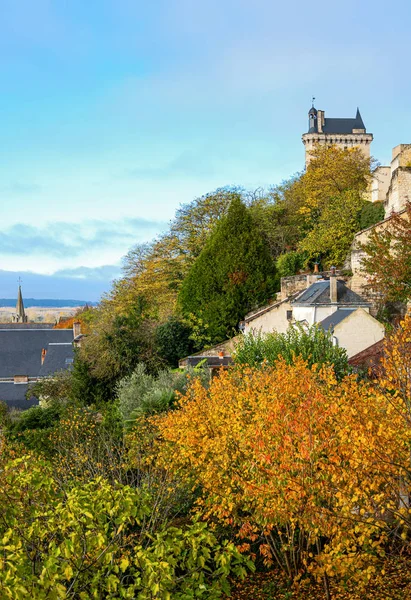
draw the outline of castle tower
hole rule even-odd
[[[16,306],[16,313],[17,314],[13,315],[12,319],[14,323],[27,323],[28,319],[25,313],[24,306],[21,289],[21,285],[19,285],[18,292],[18,294]]]
[[[303,134],[302,139],[305,149],[305,165],[307,166],[311,160],[310,153],[317,144],[335,145],[343,149],[358,147],[364,152],[365,156],[370,157],[370,145],[373,139],[373,135],[367,132],[358,107],[355,118],[325,118],[325,111],[315,109],[314,102],[308,113],[309,121],[308,132]]]

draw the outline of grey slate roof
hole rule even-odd
[[[12,329],[0,329],[0,377],[13,377],[17,375],[25,375],[31,377],[37,377],[41,367],[41,353],[43,348],[48,350],[50,343],[71,343],[73,340],[73,332],[71,329],[67,330],[43,329]]]
[[[292,305],[299,306],[327,305],[331,305],[330,292],[330,284],[329,280],[323,280],[312,284],[291,302]],[[338,304],[348,306],[357,306],[367,307],[370,305],[365,300],[346,286],[344,282],[337,280],[337,300]]]
[[[357,109],[357,113],[355,118],[325,118],[324,121],[323,132],[327,134],[351,134],[353,129],[366,129],[360,113],[359,109]]]
[[[14,384],[14,382],[0,382],[0,400],[11,406],[22,409],[26,409],[38,405],[38,401],[36,397],[32,397],[28,401],[25,396],[25,395],[30,384]]]
[[[358,309],[340,309],[335,312],[331,315],[327,317],[317,325],[326,331],[332,330],[335,326],[341,322],[350,315]]]
[[[71,368],[74,358],[74,352],[72,343],[62,345],[48,345],[47,352],[43,365],[41,365],[38,375],[40,377],[50,376],[59,371]]]
[[[362,129],[366,131],[365,125],[361,116],[359,109],[357,107],[357,112],[355,118],[324,118],[324,123],[322,130],[324,134],[340,134],[344,135],[353,133],[353,129]],[[308,133],[314,133],[318,132],[318,124],[315,120],[315,126],[309,129]],[[309,113],[309,116],[312,112],[312,108]],[[317,114],[316,110],[313,114]]]

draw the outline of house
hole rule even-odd
[[[38,400],[33,397],[27,400],[26,395],[30,385],[42,378],[50,376],[61,370],[70,368],[74,359],[73,343],[74,337],[73,329],[63,330],[52,329],[48,326],[31,323],[17,322],[17,323],[0,324],[0,401],[4,401],[10,407],[27,408],[38,404]]]
[[[369,314],[370,304],[347,286],[345,282],[337,278],[336,272],[333,268],[328,278],[312,275],[305,277],[308,285],[303,291],[295,291],[290,297],[282,299],[248,314],[245,318],[245,332],[255,331],[268,332],[276,331],[282,334],[295,323],[301,323],[309,326],[316,324],[326,330],[332,332],[335,344],[345,348],[349,357],[358,353],[384,338],[384,326]]]
[[[383,325],[373,317],[362,307],[355,309],[350,309],[338,310],[318,324],[321,328],[332,333],[334,343],[338,346],[345,348],[349,359],[367,351],[372,347],[382,343],[385,335],[385,329]]]

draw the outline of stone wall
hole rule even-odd
[[[368,133],[344,134],[307,133],[302,135],[302,140],[305,147],[305,162],[306,168],[311,160],[311,151],[313,151],[316,145],[334,145],[342,149],[352,148],[356,147],[360,148],[366,157],[370,158],[370,146],[373,139],[373,135]]]
[[[361,248],[362,245],[366,244],[372,231],[383,231],[388,225],[390,221],[389,217],[383,221],[356,234],[351,249],[351,269],[353,274],[351,280],[350,286],[352,290],[367,299],[371,304],[371,308],[370,312],[374,317],[377,311],[378,296],[370,290],[366,290],[364,286],[366,285],[367,281],[365,276],[362,271],[362,259],[364,256],[364,252]],[[406,212],[402,210],[401,214],[406,218]]]

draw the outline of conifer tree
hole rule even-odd
[[[239,322],[248,311],[271,298],[278,287],[275,264],[266,241],[262,236],[249,211],[238,194],[231,202],[227,215],[219,223],[191,268],[181,287],[179,301],[183,314],[201,319],[207,328],[211,342],[216,343],[232,335]]]

